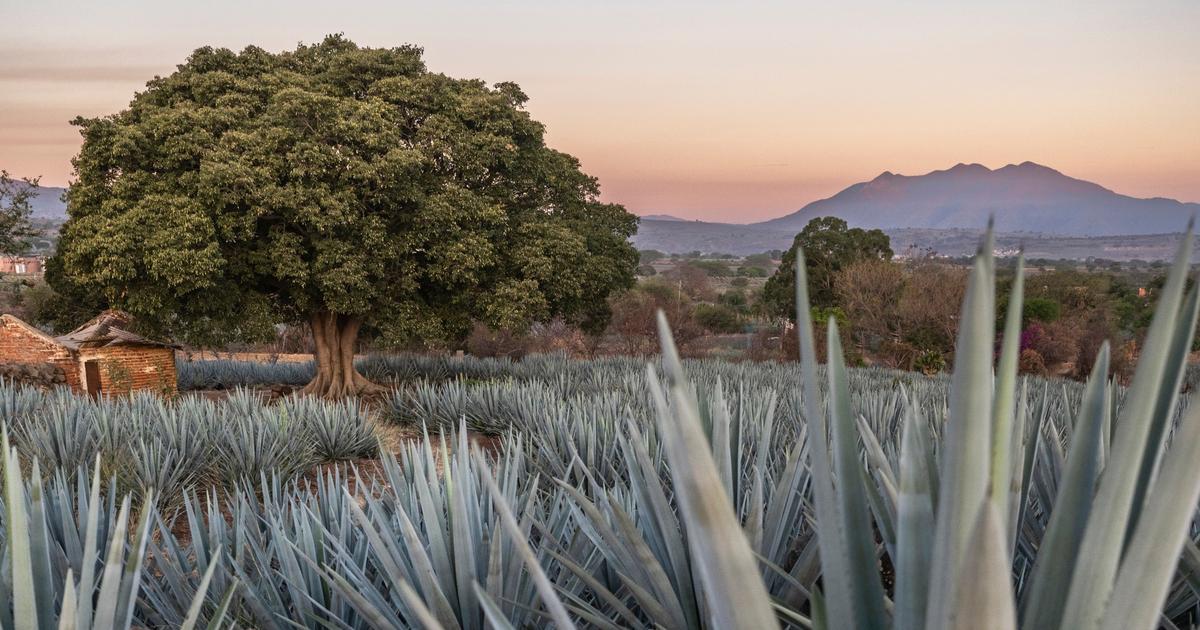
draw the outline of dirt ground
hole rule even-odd
[[[251,352],[231,352],[207,350],[194,350],[182,351],[176,353],[178,358],[188,361],[210,360],[219,359],[268,363],[303,363],[312,361],[314,356],[310,353],[297,353],[293,354],[281,353]],[[356,355],[356,358],[362,358],[366,355]]]

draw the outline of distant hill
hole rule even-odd
[[[31,202],[34,217],[49,219],[63,220],[67,219],[66,204],[62,199],[67,189],[60,187],[39,186],[37,196]]]
[[[697,250],[718,253],[747,254],[790,247],[795,236],[813,217],[830,216],[843,217],[852,227],[879,228],[889,233],[898,252],[910,247],[931,248],[946,255],[969,255],[990,215],[995,217],[998,236],[1008,248],[1024,243],[1029,254],[1050,258],[1085,258],[1089,256],[1123,260],[1139,258],[1150,260],[1164,256],[1192,216],[1200,212],[1200,204],[1161,198],[1141,199],[1119,194],[1097,184],[1073,178],[1045,166],[1027,162],[993,170],[979,164],[963,164],[913,177],[885,172],[871,181],[855,184],[829,198],[813,202],[798,211],[776,219],[748,225],[658,219],[664,215],[644,216],[634,242],[639,248],[681,253]],[[1139,238],[1115,239],[1111,237],[1131,235]]]
[[[642,217],[637,234],[631,239],[638,249],[651,249],[672,253],[683,253],[695,251],[743,255],[757,253],[774,249],[787,249],[791,244],[795,235],[784,230],[756,227],[752,225],[743,225],[695,221],[659,220]]]
[[[651,214],[640,217],[644,220],[669,221],[673,221],[677,222],[682,221],[688,221],[688,219],[684,219],[673,215],[665,214]]]
[[[787,230],[768,230],[758,226],[699,222],[643,221],[632,242],[640,249],[653,249],[676,254],[696,251],[745,255],[790,248],[795,235]],[[1096,236],[1063,236],[1024,232],[1001,232],[996,235],[996,250],[1001,255],[1008,255],[1022,248],[1028,258],[1083,260],[1090,258],[1100,258],[1119,261],[1144,260],[1149,261],[1170,259],[1182,235],[1175,233],[1148,235]],[[953,256],[970,256],[976,251],[982,232],[982,227],[971,229],[884,228],[897,255],[903,255],[911,250],[918,252],[930,250],[940,255]],[[1200,240],[1194,259],[1200,262]]]
[[[39,186],[36,195],[31,198],[32,216],[36,219],[45,219],[61,221],[67,218],[66,205],[62,198],[66,189],[59,187]],[[24,186],[24,182],[19,182],[20,186]]]
[[[989,215],[995,215],[997,231],[1021,231],[1076,236],[1172,233],[1183,230],[1189,218],[1200,210],[1200,204],[1161,198],[1141,199],[1119,194],[1097,184],[1069,177],[1049,167],[1027,162],[993,170],[979,164],[959,164],[951,168],[917,176],[907,176],[885,172],[871,181],[854,184],[830,198],[816,201],[787,216],[754,225],[760,228],[797,233],[812,217],[838,216],[857,228],[976,228],[986,224]]]

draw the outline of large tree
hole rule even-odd
[[[597,180],[583,173],[576,158],[545,146],[544,128],[523,109],[526,97],[515,84],[456,79],[426,70],[419,47],[364,49],[338,35],[276,55],[251,46],[238,53],[225,49],[199,48],[171,75],[151,80],[120,114],[74,121],[83,134],[58,255],[50,275],[61,291],[127,310],[151,329],[193,343],[215,344],[271,336],[275,323],[307,320],[313,331],[318,372],[305,391],[335,397],[360,393],[373,386],[352,367],[359,331],[370,330],[384,343],[461,339],[476,320],[494,327],[517,328],[555,316],[599,329],[608,317],[607,298],[612,291],[632,285],[638,256],[627,240],[636,230],[637,219],[618,205],[599,202]]]
[[[797,249],[803,249],[811,303],[816,307],[830,307],[836,304],[834,281],[837,273],[855,262],[869,259],[890,260],[893,255],[889,238],[883,231],[876,229],[849,228],[845,220],[835,217],[818,217],[809,221],[783,256],[780,265],[772,277],[767,280],[763,290],[763,302],[771,314],[791,319],[795,318],[795,270]]]

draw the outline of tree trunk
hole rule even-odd
[[[310,317],[310,324],[314,338],[316,375],[300,392],[306,395],[315,395],[331,399],[337,399],[381,391],[381,387],[371,382],[356,371],[354,364],[355,343],[362,323],[360,318],[321,310]]]

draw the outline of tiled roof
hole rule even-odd
[[[178,347],[172,343],[152,340],[131,332],[125,329],[132,320],[131,316],[121,311],[110,310],[102,313],[70,333],[54,338],[57,342],[71,349],[78,349],[85,344],[102,346],[125,345],[145,345],[165,347]]]

